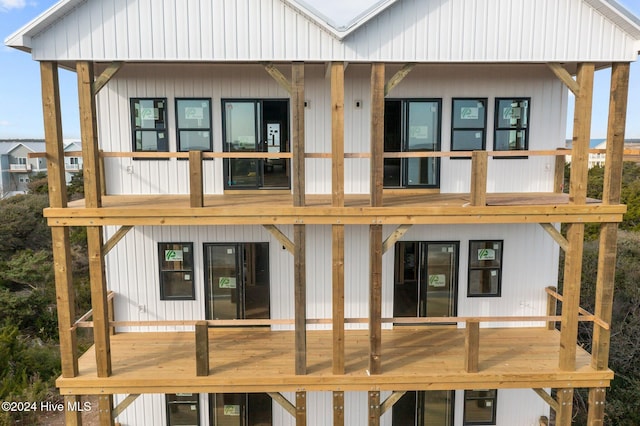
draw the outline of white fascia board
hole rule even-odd
[[[9,36],[4,41],[4,45],[28,52],[31,52],[31,41],[32,37],[65,15],[79,4],[88,0],[61,0],[55,4],[28,23]]]
[[[637,40],[640,40],[640,17],[635,16],[634,14],[616,0],[584,0],[591,6],[613,22],[619,27]]]
[[[310,7],[306,6],[299,1],[295,0],[282,0],[286,4],[323,28],[338,40],[342,40],[357,29],[368,22],[371,19],[395,3],[400,0],[388,0],[379,3],[370,9],[366,10],[347,26],[343,29],[338,27],[332,23],[330,18]]]

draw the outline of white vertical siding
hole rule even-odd
[[[640,37],[640,28],[610,11],[607,17],[584,0],[405,0],[397,2],[340,41],[319,25],[279,0],[226,0],[222,1],[190,0],[186,6],[171,0],[88,0],[31,38],[35,60],[160,60],[213,61],[310,60],[458,62],[602,61],[633,61],[638,56],[634,44]]]

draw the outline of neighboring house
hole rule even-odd
[[[24,193],[27,191],[31,176],[36,173],[46,172],[47,167],[45,158],[29,158],[29,154],[40,152],[44,152],[45,146],[45,141],[25,140],[4,140],[0,141],[1,173],[2,175],[0,183],[3,196]]]
[[[640,162],[640,142],[633,139],[625,140],[624,146],[625,152],[624,157],[624,161]],[[604,167],[606,159],[606,152],[590,152],[588,158],[588,168],[590,169],[594,167]],[[591,149],[596,150],[606,150],[607,145],[607,141],[605,140],[597,144]],[[567,163],[571,163],[571,155],[566,155],[565,158]],[[566,147],[570,149],[571,145],[570,140]]]
[[[64,160],[65,178],[67,184],[71,181],[72,177],[80,171],[82,171],[82,167],[83,163],[81,154],[82,148],[80,142],[69,142],[64,148],[65,156]]]
[[[574,388],[588,388],[593,425],[603,421],[605,393],[614,373],[607,366],[617,226],[625,210],[614,190],[622,172],[618,161],[608,162],[604,201],[586,204],[586,179],[593,69],[611,67],[615,104],[609,127],[624,126],[629,63],[636,60],[640,46],[640,21],[612,0],[471,1],[467,0],[386,0],[337,18],[300,0],[151,1],[147,0],[63,0],[7,39],[5,44],[29,52],[41,65],[49,160],[59,166],[49,172],[51,207],[45,211],[53,234],[63,375],[56,382],[69,407],[79,407],[79,395],[97,394],[100,424],[147,425],[499,425],[547,425],[553,409],[557,425],[570,426]],[[60,115],[56,102],[58,65],[77,69],[86,199],[69,203],[57,188],[64,184]],[[93,307],[90,320],[75,313],[67,226],[86,226]],[[600,267],[594,316],[579,313],[583,224],[601,223]],[[571,193],[562,195],[562,150],[567,120],[568,86],[576,95]],[[593,354],[577,346],[577,323],[594,321]],[[79,357],[75,342],[77,327],[92,327],[95,345]],[[562,315],[554,316],[560,249],[565,251]],[[78,423],[78,412],[68,410],[67,422]],[[617,132],[610,146],[619,147],[624,139]]]

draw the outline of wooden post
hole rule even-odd
[[[368,426],[380,426],[381,409],[380,398],[380,392],[375,391],[368,392],[369,406],[369,421]]]
[[[294,224],[294,275],[295,327],[295,371],[297,375],[306,375],[306,236],[305,225]]]
[[[584,224],[578,223],[568,224],[567,237],[568,249],[565,253],[563,292],[563,297],[559,368],[565,371],[575,371],[578,322],[584,233]],[[594,69],[594,64],[579,64],[577,81],[580,86],[580,92],[576,97],[570,185],[570,191],[569,196],[571,204],[582,205],[586,204],[586,193],[592,104]]]
[[[298,391],[300,392],[296,392],[296,426],[306,426],[307,422],[306,407],[306,392],[302,391]]]
[[[382,268],[383,244],[382,225],[370,225],[369,239],[370,249],[370,280],[369,321],[369,374],[376,375],[382,373],[381,361],[382,341],[381,343],[382,327]]]
[[[96,208],[101,207],[101,190],[99,166],[99,153],[97,137],[96,116],[96,109],[94,93],[92,87],[94,79],[93,63],[81,61],[77,63],[78,95],[79,99],[80,121],[81,134],[83,158],[83,171],[86,208]]]
[[[345,323],[344,292],[344,248],[345,232],[344,225],[332,225],[332,319],[333,341],[333,374],[337,375],[341,375],[345,373],[345,332],[344,327]]]
[[[486,204],[487,170],[488,166],[488,155],[486,151],[474,151],[472,154],[472,170],[471,177],[470,200],[471,206],[485,206]]]
[[[78,395],[65,395],[64,398],[65,422],[66,426],[82,426],[82,411],[78,409],[68,409],[71,407],[75,408],[77,407],[81,407],[81,397]]]
[[[115,317],[114,316],[115,311],[114,310],[114,297],[109,297],[109,293],[108,292],[107,307],[107,315],[108,321],[109,323],[113,322]],[[116,334],[114,326],[109,326],[109,335],[112,336]]]
[[[114,426],[114,420],[112,415],[113,409],[113,400],[112,395],[98,395],[98,400],[99,426]]]
[[[588,413],[587,426],[602,426],[604,423],[605,410],[606,390],[605,388],[589,388],[588,409]]]
[[[344,207],[344,63],[340,62],[335,62],[331,64],[331,86],[332,126],[332,207]]]
[[[75,316],[75,295],[73,287],[71,253],[68,227],[51,227],[56,293],[56,299],[60,345],[62,377],[75,377],[78,373],[78,359],[76,339],[76,331],[71,329]],[[61,208],[67,207],[67,196],[64,166],[64,156],[60,102],[58,70],[56,62],[41,62],[41,79],[44,125],[46,145],[49,195],[50,207]]]
[[[546,316],[556,316],[557,310],[557,300],[552,294],[547,294],[547,311]],[[547,330],[556,330],[556,321],[547,321]],[[557,291],[557,287],[549,287],[552,291]]]
[[[196,367],[196,376],[209,376],[209,346],[208,325],[207,321],[198,321],[195,325],[195,345]]]
[[[99,150],[99,164],[100,186],[100,193],[101,197],[107,195],[106,181],[105,170],[105,161],[103,155],[103,150]]]
[[[554,180],[554,193],[563,193],[564,189],[564,174],[565,170],[566,158],[564,155],[558,155],[555,157]]]
[[[190,189],[190,207],[195,208],[204,206],[203,183],[203,174],[202,151],[189,151],[189,167]]]
[[[477,373],[479,364],[479,322],[475,321],[467,321],[465,332],[465,371],[468,373]]]
[[[371,195],[370,202],[371,207],[380,207],[383,205],[384,149],[384,107],[385,63],[373,63],[371,71],[371,158],[370,167],[371,169],[370,190]]]
[[[304,73],[304,62],[294,62],[292,65],[292,119],[293,127],[292,125],[293,181],[292,185],[294,206],[305,206],[305,96]]]
[[[333,391],[333,426],[344,426],[344,392],[338,391]]]
[[[101,249],[103,240],[102,227],[87,227],[87,240],[92,307],[93,315],[93,329],[97,370],[98,377],[107,377],[111,375],[111,361],[107,293],[106,280],[104,272],[104,260]]]
[[[556,426],[572,426],[572,410],[574,390],[570,388],[566,389],[557,389],[558,409],[556,413]]]

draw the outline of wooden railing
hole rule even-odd
[[[465,347],[464,368],[467,373],[477,373],[479,369],[480,341],[480,323],[510,322],[547,322],[549,331],[555,329],[555,324],[562,321],[562,317],[555,314],[557,302],[562,302],[563,298],[552,286],[545,289],[548,296],[547,316],[500,316],[486,317],[472,316],[463,317],[459,316],[447,317],[404,317],[382,318],[381,323],[422,325],[437,324],[450,324],[465,323]],[[180,326],[193,327],[195,331],[195,346],[196,368],[197,376],[205,376],[209,374],[209,341],[208,328],[213,327],[240,327],[286,325],[295,325],[295,319],[241,319],[219,320],[179,320],[157,321],[115,321],[113,315],[113,303],[114,293],[110,291],[107,298],[108,302],[109,328],[115,334],[115,327],[151,327],[166,326],[171,327]],[[592,322],[608,330],[609,324],[580,307],[578,321],[585,322]],[[92,315],[92,309],[82,316],[73,324],[72,329],[93,327],[93,321],[89,321]],[[344,324],[366,324],[370,323],[370,318],[344,318]],[[332,319],[306,319],[306,325],[332,324]]]

